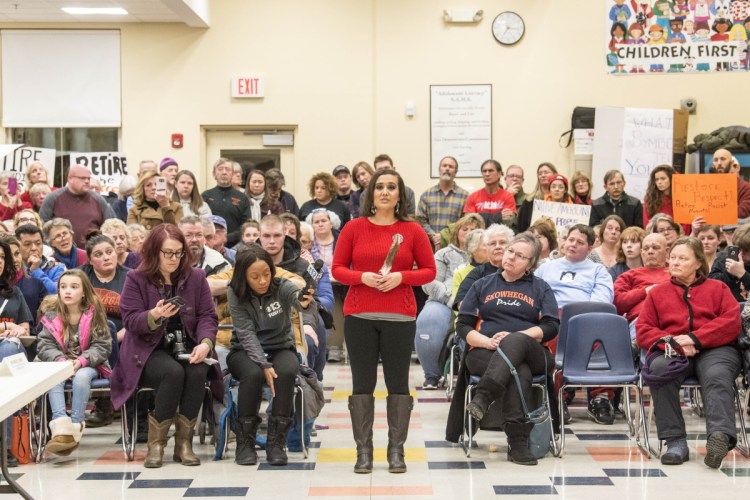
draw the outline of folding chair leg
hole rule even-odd
[[[738,408],[740,429],[736,448],[744,458],[750,458],[750,444],[748,441],[747,431],[745,421],[745,408],[742,404],[742,399],[735,381],[734,387],[735,399],[737,407]]]
[[[564,408],[563,399],[564,389],[568,387],[562,384],[558,392],[559,410],[560,434],[560,440],[558,452],[556,456],[562,459],[564,450],[565,442],[565,431]]]
[[[300,397],[301,404],[300,405],[301,409],[300,414],[300,429],[301,445],[303,453],[304,458],[307,459],[309,454],[307,446],[305,444],[305,425],[304,410],[305,406],[304,393],[301,386],[298,386],[298,390]]]
[[[464,394],[464,403],[463,420],[464,424],[462,428],[461,440],[460,441],[465,453],[466,457],[470,459],[471,453],[471,449],[473,438],[473,420],[466,409],[472,398],[473,390],[473,386],[469,386]]]

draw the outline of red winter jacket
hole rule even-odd
[[[643,308],[638,318],[636,329],[636,338],[640,349],[648,349],[660,338],[667,335],[674,336],[688,334],[694,341],[696,349],[712,348],[731,344],[735,342],[740,330],[740,316],[739,305],[729,289],[723,282],[711,279],[699,278],[692,286],[686,287],[674,279],[660,284],[653,288],[646,298]]]

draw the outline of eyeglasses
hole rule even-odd
[[[167,259],[177,258],[180,259],[186,255],[186,251],[180,251],[176,252],[167,250],[168,251],[162,250],[159,251],[164,255],[164,257]]]
[[[523,179],[523,175],[517,174],[506,174],[505,178],[522,179]]]
[[[677,231],[672,227],[665,227],[667,228],[657,229],[657,231],[658,233],[663,234],[675,233]]]
[[[186,233],[184,236],[186,240],[199,240],[204,238],[204,237],[203,233],[195,233],[197,234]]]
[[[30,223],[36,224],[36,220],[34,218],[28,217],[29,218],[23,217],[25,218],[19,218],[18,220],[19,224]]]
[[[65,231],[61,233],[54,237],[50,238],[50,240],[55,242],[59,242],[68,237],[72,234],[71,233],[67,231]]]
[[[505,251],[505,255],[509,256],[510,257],[516,257],[523,260],[529,260],[532,258],[523,255],[517,251],[516,251],[511,248],[510,248]]]

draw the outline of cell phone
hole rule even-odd
[[[739,261],[740,259],[739,254],[740,250],[739,247],[735,246],[730,246],[728,247],[727,248],[727,258],[731,259],[735,261]]]
[[[16,178],[12,177],[11,176],[8,180],[8,194],[12,196],[17,194],[18,182]]]
[[[183,307],[187,304],[186,303],[183,298],[179,296],[176,296],[169,299],[165,300],[165,304],[170,304],[174,305],[179,308]]]
[[[166,195],[167,183],[167,182],[166,178],[162,177],[158,177],[157,179],[156,186],[156,193],[158,194],[162,194]]]

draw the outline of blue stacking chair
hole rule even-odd
[[[609,313],[596,312],[576,315],[570,319],[567,331],[569,335],[565,348],[562,369],[562,384],[559,390],[559,399],[562,400],[564,390],[568,387],[625,387],[625,406],[628,422],[632,422],[628,388],[636,389],[640,426],[645,443],[641,443],[638,432],[635,433],[638,446],[648,457],[650,453],[645,425],[641,380],[636,366],[633,360],[628,322],[625,318]],[[563,456],[565,440],[563,408],[560,404],[560,420],[561,432],[559,457]],[[597,350],[606,362],[606,366],[590,365],[595,344],[599,344]]]
[[[598,302],[575,302],[563,306],[560,321],[560,329],[557,338],[557,345],[555,357],[555,363],[558,370],[562,368],[566,344],[569,330],[568,326],[571,318],[577,315],[594,312],[617,314],[616,308],[613,304]],[[600,353],[596,353],[591,361],[601,367],[601,362]]]

